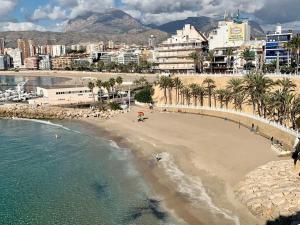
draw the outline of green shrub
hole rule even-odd
[[[120,104],[119,104],[115,102],[110,102],[108,105],[110,109],[115,111],[116,110],[121,110]]]
[[[152,103],[153,101],[152,96],[154,93],[154,92],[153,88],[149,87],[146,87],[144,88],[135,95],[135,100],[142,103]]]

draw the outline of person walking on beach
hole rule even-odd
[[[292,158],[294,161],[294,165],[296,166],[298,160],[300,160],[300,144],[299,142],[296,148],[296,151],[292,154]]]

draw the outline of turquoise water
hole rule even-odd
[[[0,120],[0,225],[7,225],[97,225],[108,225],[131,224],[145,225],[166,224],[174,224],[169,216],[162,208],[159,201],[153,199],[151,192],[141,175],[134,167],[130,151],[118,148],[113,142],[88,134],[82,125],[66,122],[62,125],[73,129],[71,130],[35,122],[7,120]],[[57,133],[61,138],[55,139]]]

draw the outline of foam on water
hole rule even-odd
[[[184,194],[188,196],[194,203],[204,202],[207,204],[211,212],[215,214],[219,214],[223,215],[227,219],[233,221],[235,225],[240,225],[239,217],[235,215],[227,209],[220,208],[216,205],[208,194],[200,178],[198,177],[191,177],[187,176],[178,168],[170,154],[166,153],[161,153],[162,158],[161,162],[164,168],[167,173],[175,182],[179,184],[179,191]]]
[[[14,120],[27,121],[43,124],[56,127],[61,128],[65,130],[74,132],[80,134],[81,132],[75,130],[71,130],[71,129],[60,124],[58,124],[48,121],[35,119],[19,118],[13,117],[15,118],[11,118]]]

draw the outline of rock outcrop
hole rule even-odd
[[[245,204],[255,217],[256,216],[268,220],[273,220],[281,216],[290,216],[300,212],[300,175],[299,177],[300,168],[295,168],[292,160],[284,160],[280,161],[272,162],[260,167],[247,175],[245,180],[239,184],[236,193],[241,202]]]
[[[72,119],[95,118],[101,118],[108,119],[116,115],[127,112],[126,110],[121,110],[113,111],[109,110],[105,111],[101,111],[97,109],[85,109],[65,108],[61,107],[43,106],[36,107],[36,106],[24,104],[9,104],[0,106],[0,117],[12,118],[13,117],[17,118],[40,119]]]

